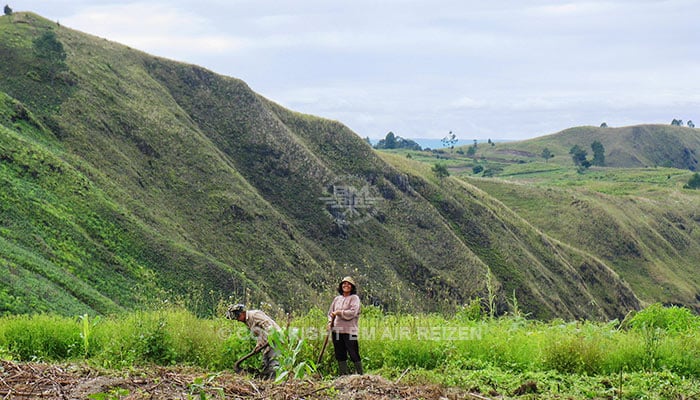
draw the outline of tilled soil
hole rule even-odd
[[[339,377],[333,380],[323,379],[296,380],[276,384],[271,381],[254,379],[247,375],[228,372],[212,373],[185,367],[152,367],[125,372],[103,371],[83,365],[66,364],[22,363],[2,361],[0,365],[0,399],[61,399],[65,400],[94,398],[99,399],[297,399],[438,399],[486,399],[480,395],[453,388],[446,388],[435,385],[413,386],[391,381],[376,375],[355,375]]]

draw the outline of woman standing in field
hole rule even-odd
[[[339,295],[335,297],[330,307],[328,317],[329,330],[332,330],[332,337],[335,353],[336,360],[338,361],[339,371],[341,375],[345,375],[349,374],[348,364],[347,363],[348,357],[352,360],[355,366],[355,370],[357,374],[363,374],[362,364],[359,352],[358,331],[358,323],[361,305],[360,299],[357,293],[357,288],[355,282],[352,277],[348,276],[342,279],[337,289]]]

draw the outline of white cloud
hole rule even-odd
[[[83,8],[63,21],[65,25],[145,51],[160,55],[209,53],[220,54],[240,49],[245,46],[244,41],[233,36],[208,32],[208,22],[206,18],[164,3],[142,2],[90,6]]]
[[[398,0],[338,2],[323,0],[204,0],[196,3],[180,1],[136,1],[125,3],[107,0],[79,1],[17,0],[23,4],[13,8],[31,10],[76,29],[113,40],[156,55],[201,65],[222,74],[241,78],[262,95],[295,110],[342,121],[362,136],[380,137],[391,130],[403,137],[443,137],[450,130],[475,137],[487,135],[494,139],[535,136],[555,132],[577,124],[623,123],[666,122],[676,118],[700,120],[700,56],[696,50],[700,35],[696,21],[700,6],[696,0],[500,0],[493,3],[475,0]]]
[[[595,16],[611,12],[615,9],[614,2],[593,2],[572,1],[568,2],[559,2],[551,4],[546,4],[530,8],[527,13],[533,16],[552,17],[556,18],[569,17],[576,17]]]
[[[482,100],[478,100],[467,96],[463,96],[450,103],[449,106],[458,109],[479,109],[491,106],[486,102]]]

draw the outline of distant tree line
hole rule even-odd
[[[578,145],[574,145],[569,152],[575,165],[583,169],[586,169],[593,165],[600,166],[605,166],[605,150],[603,144],[599,141],[596,140],[590,145],[593,152],[593,158],[590,160],[587,159],[588,152]],[[543,157],[545,157],[544,150],[543,152]]]
[[[684,126],[684,124],[683,120],[674,118],[671,123],[672,126]],[[687,122],[687,126],[691,128],[695,128],[695,126],[692,120],[688,120]]]
[[[376,149],[406,149],[420,151],[422,150],[421,146],[413,140],[403,138],[394,134],[394,133],[390,131],[387,134],[384,139],[379,140],[377,144],[373,146]]]

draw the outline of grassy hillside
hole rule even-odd
[[[625,282],[619,279],[616,273],[598,259],[551,237],[541,231],[495,198],[470,183],[451,178],[440,180],[433,176],[427,165],[419,167],[409,160],[386,154],[385,158],[397,166],[410,170],[422,169],[424,179],[428,182],[432,180],[435,186],[421,185],[420,193],[429,198],[444,219],[450,222],[453,232],[463,240],[501,281],[501,289],[513,301],[512,296],[523,304],[525,309],[537,315],[554,315],[570,317],[593,309],[605,310],[604,314],[614,313],[613,309],[619,304],[628,309],[636,307],[639,303]]]
[[[171,288],[187,293],[183,280],[198,271],[174,270],[167,264],[189,260],[194,266],[211,264],[205,274],[195,274],[198,282],[216,287],[231,285],[235,272],[191,250],[179,249],[132,214],[96,185],[96,175],[101,173],[65,151],[30,113],[19,103],[0,93],[0,105],[3,125],[0,129],[0,178],[3,182],[1,196],[2,245],[0,255],[3,285],[0,289],[6,302],[6,310],[16,312],[54,311],[61,312],[113,312],[156,296]],[[227,269],[225,274],[220,274],[219,269]],[[161,269],[156,276],[153,269]]]
[[[436,154],[408,152],[415,159],[429,163],[442,162],[449,166],[451,172],[497,199],[519,216],[547,235],[596,257],[621,276],[643,302],[661,301],[670,304],[683,304],[700,311],[700,293],[696,271],[700,240],[699,222],[700,192],[683,188],[693,174],[694,164],[684,157],[700,152],[700,130],[654,124],[623,128],[572,128],[556,134],[519,142],[479,144],[473,157],[463,148]],[[575,167],[568,151],[574,145],[585,147],[594,141],[602,142],[606,148],[605,165],[582,170]],[[540,156],[545,147],[555,155],[546,161]],[[662,159],[671,167],[662,167],[651,161]],[[483,171],[475,173],[475,166],[483,167]],[[667,144],[681,150],[673,152]],[[649,163],[657,165],[653,167],[643,167]],[[637,160],[628,164],[624,160]]]
[[[599,184],[596,180],[602,172],[586,174],[591,181],[567,187],[551,185],[541,177],[537,184],[518,180],[484,179],[468,178],[469,182],[479,187],[498,199],[547,234],[597,256],[624,278],[643,301],[661,301],[672,304],[686,304],[698,309],[698,292],[697,261],[700,257],[700,231],[697,211],[700,207],[700,195],[694,191],[681,189],[682,183],[675,179],[675,188],[666,187],[667,183],[643,183],[637,171],[610,171],[619,178],[626,177],[634,184],[618,183],[618,190],[611,190],[611,184]],[[667,179],[665,171],[652,171],[650,177]]]
[[[597,140],[603,145],[605,152],[605,166],[619,168],[669,167],[678,169],[697,170],[700,154],[700,129],[668,125],[639,125],[619,128],[581,127],[571,128],[557,133],[523,141],[498,143],[493,146],[485,144],[477,144],[476,158],[506,164],[539,161],[544,161],[541,154],[546,147],[554,155],[546,163],[558,165],[574,165],[569,152],[573,146],[578,145],[588,153],[588,160],[594,156],[590,145]]]
[[[489,153],[503,152],[541,154],[542,147],[548,147],[556,156],[545,163],[542,158],[533,162],[510,164],[499,175],[511,182],[478,179],[469,181],[496,197],[548,234],[597,256],[618,272],[644,301],[661,301],[671,304],[687,304],[699,311],[700,293],[696,271],[697,261],[700,257],[700,234],[699,225],[700,193],[682,188],[697,167],[697,155],[700,151],[700,130],[667,125],[642,125],[623,128],[572,128],[556,134],[521,142],[491,147]],[[582,173],[562,166],[572,162],[566,149],[576,145],[587,147],[595,140],[600,141],[606,150],[604,167],[594,167]]]
[[[364,302],[392,310],[430,311],[451,310],[475,297],[487,298],[499,314],[520,305],[524,311],[541,318],[615,318],[640,307],[636,290],[651,298],[661,294],[628,285],[637,281],[599,248],[543,224],[479,182],[437,178],[426,164],[373,151],[360,137],[340,123],[290,111],[254,93],[244,82],[195,66],[162,59],[61,26],[28,12],[0,18],[0,80],[2,127],[0,174],[3,183],[0,217],[1,313],[42,311],[113,313],[165,299],[183,300],[199,314],[212,313],[218,300],[273,303],[291,311],[328,305],[340,276],[351,274],[358,278]],[[691,250],[674,259],[675,246],[666,252],[674,263],[694,257]],[[648,275],[667,272],[656,262]],[[639,221],[631,220],[624,225],[633,230]],[[687,280],[687,294],[698,285]],[[692,249],[697,238],[682,242]],[[680,294],[680,285],[669,289]]]

